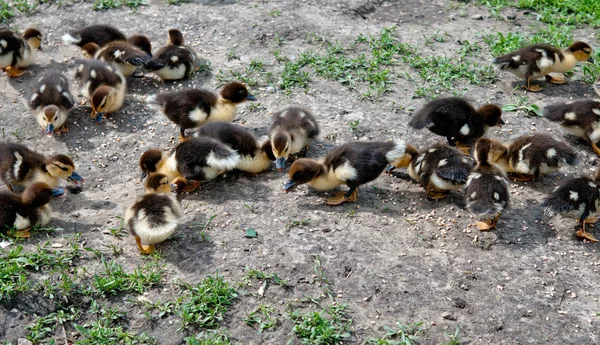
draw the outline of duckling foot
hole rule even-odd
[[[186,137],[185,137],[181,135],[179,137],[179,142],[181,143],[186,141],[190,138]]]
[[[18,238],[29,238],[31,237],[30,228],[29,228],[21,230],[17,231],[16,230],[15,237]]]
[[[9,77],[13,78],[18,77],[19,77],[25,74],[26,72],[17,67],[9,67],[5,69],[5,71]]]
[[[470,147],[467,145],[458,141],[456,141],[455,144],[456,148],[462,153],[467,156],[469,156]]]
[[[535,177],[535,175],[529,175],[514,173],[510,173],[509,176],[509,178],[513,179],[514,181],[518,181],[527,182],[533,180]]]
[[[581,229],[577,231],[576,234],[577,237],[585,239],[591,242],[598,242],[598,240],[591,234],[587,232],[586,232],[582,229]]]
[[[155,252],[154,247],[154,245],[146,245],[141,243],[141,238],[140,240],[139,236],[135,236],[136,243],[141,254],[148,255],[146,254],[151,254]]]
[[[60,134],[61,133],[68,133],[69,131],[66,125],[62,125],[60,129],[55,130],[55,131],[59,136]]]
[[[200,188],[200,183],[199,181],[195,181],[193,182],[188,182],[184,188],[183,189],[184,192],[191,193],[195,191],[199,188]]]
[[[336,192],[334,196],[327,199],[327,205],[330,205],[335,206],[343,204],[345,202],[355,202],[357,199],[358,192],[359,191],[355,190],[348,196],[346,196],[348,192]]]
[[[546,75],[545,77],[547,81],[553,84],[562,84],[567,83],[567,82],[566,78],[562,75],[552,76],[550,75]]]
[[[598,148],[597,144],[594,142],[591,143],[592,148],[596,154],[598,154],[600,157],[600,148]]]
[[[497,215],[490,219],[485,221],[478,221],[475,223],[479,230],[482,231],[487,231],[496,227],[498,221],[500,217],[500,213],[497,214]]]
[[[523,89],[524,87],[527,91],[534,92],[538,92],[542,90],[542,87],[538,85],[534,84],[535,85],[523,86]]]

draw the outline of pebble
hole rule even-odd
[[[442,318],[448,320],[456,320],[456,318],[452,313],[448,312],[444,312],[442,315]]]
[[[474,20],[483,20],[483,15],[481,14],[476,14],[470,17],[470,18]]]
[[[17,342],[17,345],[33,345],[33,344],[30,340],[23,338],[19,338]]]

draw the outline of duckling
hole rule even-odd
[[[251,174],[257,174],[266,170],[275,159],[272,152],[270,144],[267,140],[262,146],[257,141],[255,137],[247,130],[241,126],[235,124],[223,122],[212,122],[204,125],[197,129],[193,134],[194,137],[207,137],[215,139],[227,145],[237,152],[241,156],[238,165],[234,168]]]
[[[564,73],[574,68],[577,63],[581,61],[588,61],[593,63],[591,46],[587,43],[578,41],[573,43],[565,50],[546,44],[536,44],[524,47],[517,51],[495,58],[493,61],[500,69],[508,71],[520,78],[526,79],[526,84],[523,86],[527,91],[538,92],[542,90],[541,86],[537,85],[531,85],[531,80],[543,77],[549,82],[555,84],[562,84],[567,82],[564,76],[549,76],[550,72]]]
[[[73,97],[69,90],[69,85],[67,79],[57,71],[48,71],[39,78],[33,95],[30,100],[29,104],[30,108],[34,110],[36,119],[41,128],[48,136],[52,136],[55,132],[59,135],[69,131],[65,124],[69,110],[74,106]]]
[[[400,140],[383,142],[351,142],[335,147],[323,158],[318,160],[306,158],[300,158],[291,165],[289,173],[289,179],[284,183],[283,190],[287,193],[299,185],[306,184],[317,190],[327,190],[335,188],[340,185],[345,184],[350,188],[347,192],[339,192],[327,200],[327,205],[339,205],[345,202],[355,202],[358,197],[358,187],[375,179],[383,172],[387,165],[398,160],[406,155],[406,143]]]
[[[576,236],[592,242],[599,242],[591,233],[585,231],[585,225],[595,223],[599,217],[590,217],[590,215],[598,214],[600,201],[600,169],[597,169],[592,178],[588,177],[580,177],[568,180],[561,185],[555,188],[552,193],[545,198],[541,205],[546,216],[551,217],[556,213],[558,213],[565,217],[578,219],[578,222],[581,228],[576,232]]]
[[[188,76],[192,73],[195,66],[197,57],[195,52],[189,47],[183,45],[183,35],[178,29],[170,29],[168,35],[169,37],[168,44],[155,52],[152,59],[146,64],[146,68],[152,71],[163,80],[177,80],[182,79]]]
[[[465,99],[454,97],[436,99],[428,103],[416,113],[409,122],[409,126],[416,129],[421,129],[426,128],[435,134],[445,136],[450,146],[458,146],[463,153],[468,154],[469,149],[468,144],[484,135],[489,127],[494,126],[502,127],[505,123],[501,117],[502,111],[500,107],[494,104],[486,104],[475,110]]]
[[[128,37],[126,41],[128,43],[140,49],[146,53],[149,58],[153,57],[152,56],[152,46],[150,41],[147,36],[141,35],[133,35],[129,37]]]
[[[169,238],[175,231],[183,215],[183,211],[178,201],[175,196],[171,194],[172,186],[167,176],[159,173],[154,173],[149,175],[145,185],[145,195],[137,198],[136,202],[125,210],[125,223],[127,228],[135,238],[139,251],[143,254],[149,254],[153,253],[155,244],[162,242]]]
[[[113,64],[117,66],[124,77],[131,76],[136,71],[138,67],[144,66],[151,58],[147,53],[127,42],[112,42],[100,47],[96,43],[90,42],[83,46],[82,49],[86,58],[93,58]]]
[[[184,192],[192,192],[200,185],[200,181],[204,181],[212,179],[218,176],[221,172],[235,169],[240,164],[240,155],[234,150],[225,144],[211,138],[203,137],[198,138],[191,138],[177,145],[172,153],[168,154],[156,149],[152,149],[143,153],[140,159],[140,167],[143,173],[142,178],[149,173],[156,172],[166,175],[171,183],[186,185]]]
[[[62,36],[63,41],[65,45],[69,45],[73,44],[82,47],[89,43],[94,43],[101,47],[113,41],[126,41],[126,36],[121,31],[114,27],[109,25],[91,25],[77,30],[73,30]]]
[[[561,167],[566,165],[573,166],[577,164],[577,155],[575,151],[571,146],[564,142],[559,141],[548,135],[540,133],[522,136],[517,138],[507,145],[504,145],[504,151],[501,143],[491,140],[492,146],[497,150],[491,162],[503,167],[512,179],[520,181],[529,181],[540,176],[557,170]]]
[[[503,211],[509,207],[509,182],[505,172],[499,167],[489,161],[489,157],[493,155],[494,148],[492,143],[489,139],[483,138],[475,144],[475,157],[477,164],[476,166],[468,177],[466,185],[467,209],[471,212],[478,215],[482,221],[477,221],[476,226],[482,231],[486,231],[495,227]]]
[[[560,122],[560,125],[569,133],[575,136],[582,138],[588,142],[596,153],[600,156],[600,148],[596,145],[600,139],[600,100],[592,99],[582,99],[571,102],[564,103],[555,103],[544,108],[544,117],[553,122]]]
[[[75,163],[68,157],[61,154],[54,155],[48,158],[20,144],[3,142],[5,143],[0,143],[0,176],[11,192],[12,190],[11,184],[26,187],[38,182],[44,182],[52,188],[54,188],[59,184],[59,180],[64,180],[79,187],[85,181],[75,170]]]
[[[220,95],[210,90],[204,89],[185,89],[178,91],[163,93],[152,95],[147,98],[147,102],[150,107],[162,113],[180,127],[180,141],[185,139],[185,130],[191,128],[199,127],[208,122],[232,122],[236,115],[237,110],[236,105],[247,100],[257,100],[254,96],[249,93],[245,85],[239,82],[230,82],[224,86],[220,93]]]
[[[38,182],[28,186],[20,196],[10,192],[0,192],[0,231],[4,232],[9,229],[13,229],[17,231],[16,237],[23,238],[28,238],[31,236],[30,231],[31,226],[43,226],[49,223],[52,211],[49,203],[52,198],[52,187],[42,182]]]
[[[36,51],[41,49],[42,34],[39,30],[32,28],[27,28],[20,37],[8,29],[0,30],[0,67],[6,72],[9,77],[17,77],[22,76],[25,72],[19,67],[26,67],[34,63],[36,55]]]
[[[273,154],[276,159],[276,167],[279,171],[283,171],[285,167],[285,163],[290,154],[294,154],[303,150],[302,156],[306,156],[310,143],[318,136],[320,131],[315,117],[308,110],[298,107],[290,107],[274,114],[272,118],[273,122],[269,131],[269,136]]]
[[[97,60],[85,60],[78,68],[77,77],[81,79],[81,83],[83,86],[81,90],[82,95],[90,100],[92,108],[91,116],[97,123],[101,123],[105,113],[110,113],[119,110],[122,106],[124,101],[126,88],[126,82],[125,78],[121,73],[105,62]]]
[[[436,200],[442,199],[452,190],[456,190],[464,186],[471,171],[472,165],[468,159],[461,154],[456,148],[450,147],[444,144],[437,144],[420,153],[411,145],[406,145],[406,155],[391,164],[390,172],[396,168],[408,167],[408,173],[411,178],[425,188],[429,199]]]

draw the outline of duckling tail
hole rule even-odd
[[[498,68],[502,70],[511,69],[517,69],[519,66],[519,62],[514,60],[511,55],[505,55],[503,56],[497,57],[492,60],[492,63],[498,66]]]
[[[544,107],[543,112],[543,116],[547,119],[554,122],[561,122],[565,120],[565,115],[569,110],[569,106],[564,103],[555,103]]]
[[[70,34],[66,34],[62,36],[63,43],[66,45],[76,44],[80,43],[81,39],[80,37],[75,37]]]
[[[573,206],[569,202],[564,200],[561,198],[554,195],[551,195],[543,201],[541,205],[544,215],[549,218],[554,216],[555,214],[569,211],[573,209]]]
[[[399,159],[405,155],[407,146],[405,141],[400,139],[395,138],[394,141],[394,145],[391,150],[386,153],[386,158],[389,164]]]

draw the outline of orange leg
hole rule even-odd
[[[527,182],[532,180],[536,177],[533,175],[528,175],[516,173],[511,173],[510,172],[509,177],[515,181],[518,181]]]
[[[456,141],[455,144],[456,148],[462,153],[467,156],[469,156],[470,147],[467,145],[458,141]]]
[[[598,240],[591,234],[585,231],[585,224],[591,224],[595,223],[598,219],[598,217],[592,217],[585,219],[582,223],[582,228],[576,232],[576,236],[587,240],[591,242],[598,242]]]
[[[449,191],[441,190],[437,188],[430,183],[426,186],[426,188],[427,198],[431,200],[439,200],[445,198]]]
[[[15,233],[15,237],[18,238],[30,238],[31,236],[30,228],[25,229],[21,230],[20,230]]]
[[[19,77],[25,74],[26,72],[17,67],[9,67],[5,69],[5,70],[8,76],[12,78]]]
[[[537,85],[531,85],[531,77],[527,77],[526,82],[525,89],[532,92],[538,92],[542,90],[541,86]]]
[[[593,142],[591,144],[592,148],[596,154],[598,154],[600,157],[600,148],[598,148],[597,144]]]
[[[567,82],[566,77],[565,79],[564,75],[550,76],[552,75],[546,75],[545,77],[547,81],[553,84],[563,84]]]
[[[141,254],[150,254],[154,253],[154,245],[145,245],[141,243],[141,238],[140,240],[139,236],[135,236],[136,243]]]
[[[479,221],[475,223],[479,230],[482,231],[487,231],[496,227],[496,226],[501,214],[497,212],[497,215],[491,219],[484,221]]]
[[[356,188],[347,198],[346,196],[347,192],[337,192],[336,191],[335,196],[328,198],[326,203],[329,205],[335,206],[343,204],[345,202],[356,202],[358,198],[358,191]]]

